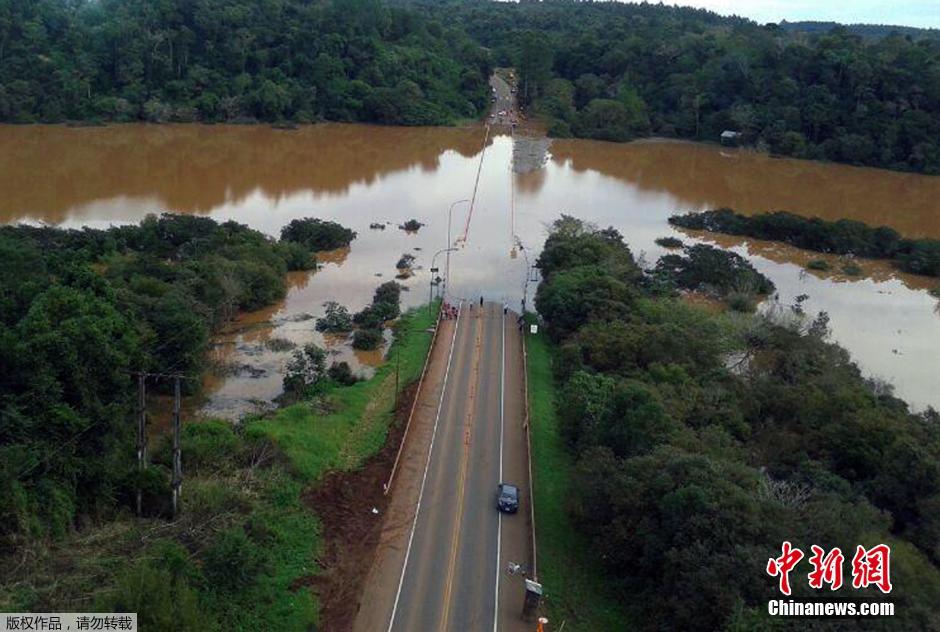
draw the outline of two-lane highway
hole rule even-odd
[[[524,505],[518,514],[503,516],[495,508],[496,487],[503,475],[504,443],[506,420],[506,334],[516,332],[513,314],[505,315],[502,306],[490,303],[483,306],[464,304],[457,322],[415,512],[388,626],[389,631],[501,630],[517,629],[522,595],[519,588],[508,598],[500,556],[504,558],[502,521],[526,521]],[[517,397],[513,396],[513,416],[518,424]],[[516,560],[524,561],[524,540]]]

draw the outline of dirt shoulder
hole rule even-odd
[[[334,471],[324,476],[320,483],[303,494],[302,499],[305,506],[316,513],[321,523],[322,546],[317,559],[321,572],[317,575],[306,576],[294,581],[291,588],[295,590],[304,585],[312,586],[319,598],[321,630],[351,630],[365,580],[374,559],[389,498],[383,494],[383,486],[392,467],[417,388],[416,382],[404,390],[395,413],[395,422],[389,429],[387,441],[381,450],[367,461],[363,467],[355,471]]]

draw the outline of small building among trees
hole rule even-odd
[[[731,130],[726,130],[721,133],[720,137],[721,145],[726,146],[735,147],[739,145],[741,134],[740,132]]]

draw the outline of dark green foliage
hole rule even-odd
[[[337,223],[313,218],[305,218],[293,220],[281,229],[281,237],[282,241],[298,243],[314,252],[332,250],[348,246],[357,237],[355,232]]]
[[[388,281],[379,286],[375,291],[372,303],[361,311],[354,315],[353,319],[356,324],[363,328],[380,329],[385,322],[398,317],[400,313],[400,295],[402,286],[394,281]]]
[[[774,285],[769,279],[759,272],[745,259],[739,255],[704,244],[697,244],[684,249],[684,255],[670,254],[663,256],[657,263],[653,274],[660,279],[674,283],[678,287],[691,290],[705,290],[723,297],[735,292],[743,292],[751,294],[767,294],[773,291]]]
[[[893,260],[899,268],[907,272],[940,277],[940,239],[904,239],[894,229],[884,226],[873,228],[854,220],[839,220],[831,222],[816,218],[808,218],[786,212],[776,212],[747,216],[739,214],[730,209],[724,209],[674,216],[669,219],[671,224],[682,227],[785,242],[801,248],[827,253]]]
[[[160,542],[146,560],[138,562],[123,572],[116,583],[116,591],[97,599],[95,610],[101,612],[138,612],[138,624],[143,629],[214,629],[216,622],[200,603],[198,590],[201,574],[189,558],[188,552],[176,543]]]
[[[400,258],[396,264],[396,268],[400,270],[407,269],[411,268],[415,260],[415,256],[409,253],[404,253]]]
[[[332,363],[328,370],[328,375],[331,380],[343,386],[349,386],[358,382],[360,378],[352,372],[350,365],[344,361]]]
[[[215,589],[224,592],[242,591],[253,585],[266,570],[268,563],[263,551],[239,526],[226,530],[217,536],[211,547],[207,549],[203,555],[203,568],[206,578]]]
[[[301,349],[293,352],[291,360],[287,364],[283,380],[283,388],[286,394],[292,397],[297,398],[315,393],[321,387],[326,376],[326,352],[315,344],[308,344]]]
[[[142,479],[133,466],[134,371],[199,373],[203,366],[210,333],[236,315],[237,311],[270,303],[284,295],[285,249],[262,234],[234,222],[219,224],[207,217],[168,215],[147,217],[140,225],[97,230],[65,230],[49,227],[9,226],[0,228],[0,488],[11,492],[0,495],[0,537],[63,535],[81,516],[104,516],[121,504],[132,504],[134,487],[142,486],[155,515],[161,512],[167,489],[165,471],[153,467]],[[151,379],[147,386],[151,392],[168,389],[169,382]],[[296,255],[310,252],[301,247],[290,250]]]
[[[862,273],[862,268],[856,263],[852,261],[849,261],[844,263],[841,267],[843,273],[849,276],[860,276]]]
[[[624,140],[646,134],[717,142],[725,129],[741,132],[741,141],[778,154],[940,174],[940,41],[935,37],[909,38],[897,27],[876,27],[884,37],[861,37],[854,27],[825,26],[806,35],[774,24],[762,25],[739,17],[723,17],[703,10],[652,3],[601,2],[480,2],[476,0],[407,0],[409,6],[418,5],[443,22],[462,24],[471,36],[494,51],[496,62],[519,70],[519,94],[522,104],[545,119],[552,135]]]
[[[385,339],[381,328],[365,328],[357,329],[354,334],[352,344],[353,348],[359,350],[374,350],[380,347]]]
[[[655,239],[655,243],[665,248],[680,248],[684,247],[684,243],[680,239],[673,237],[664,237]]]
[[[46,0],[38,2],[16,2],[0,5],[0,122],[55,122],[71,119],[87,121],[273,121],[286,128],[315,120],[366,121],[407,125],[444,124],[485,111],[490,64],[487,53],[457,29],[446,29],[413,10],[391,9],[379,0],[351,0],[260,2],[242,0],[197,2],[134,0],[106,0],[102,2],[69,2]]]
[[[410,219],[399,227],[407,232],[417,232],[424,224],[415,219]]]
[[[820,259],[815,259],[808,262],[806,267],[811,270],[822,271],[828,271],[831,267],[827,261]]]
[[[780,597],[774,580],[764,574],[768,558],[778,555],[784,539],[808,552],[811,544],[853,552],[857,544],[889,543],[906,561],[891,564],[896,589],[887,597],[875,591],[852,592],[855,600],[905,600],[897,625],[917,630],[937,619],[940,594],[940,550],[936,545],[940,522],[940,432],[935,413],[911,414],[904,403],[864,380],[843,349],[826,341],[827,321],[824,313],[805,328],[778,324],[762,316],[716,315],[654,292],[648,278],[618,276],[608,262],[615,246],[609,236],[566,217],[548,237],[539,310],[559,344],[554,365],[561,387],[556,406],[561,431],[578,464],[570,507],[579,529],[591,539],[593,564],[641,615],[640,629],[729,629],[747,619],[750,629],[771,629],[765,602]],[[626,286],[629,292],[607,294],[608,303],[597,309],[579,309],[554,297],[569,295],[573,278],[587,288]],[[791,577],[796,601],[842,600],[845,594],[808,589],[805,561]],[[737,261],[721,259],[721,265],[695,266],[696,283],[728,287],[727,263],[738,270]],[[863,629],[853,621],[838,622],[848,629]],[[706,262],[712,262],[713,252],[703,250]]]
[[[351,331],[353,327],[353,321],[348,311],[345,307],[334,301],[328,301],[325,305],[325,313],[324,317],[318,318],[315,325],[316,331],[331,333],[345,333]]]

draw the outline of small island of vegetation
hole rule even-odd
[[[905,239],[894,229],[884,226],[873,228],[859,221],[844,219],[831,222],[816,218],[809,218],[782,211],[748,216],[724,208],[716,210],[672,216],[669,220],[670,224],[684,228],[731,234],[784,242],[800,248],[826,253],[891,260],[901,271],[930,276],[940,276],[940,239]],[[853,269],[857,269],[857,264],[849,262]]]

